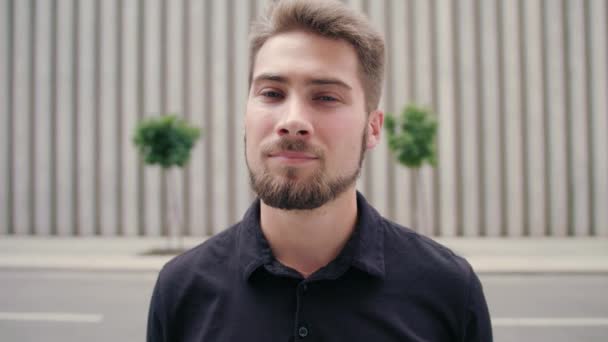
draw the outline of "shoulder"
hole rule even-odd
[[[173,258],[164,265],[161,270],[158,277],[158,286],[171,292],[175,292],[179,293],[181,289],[187,288],[194,278],[204,274],[210,276],[214,274],[220,274],[231,266],[234,262],[237,238],[240,224],[235,225],[209,238],[197,246]]]
[[[229,228],[208,238],[207,240],[185,252],[173,258],[165,264],[160,273],[180,273],[193,270],[202,267],[224,263],[229,261],[229,257],[234,250],[234,246],[236,242],[239,228],[239,224],[235,224]]]
[[[450,249],[434,240],[383,218],[382,225],[384,237],[385,266],[388,286],[392,289],[392,293],[399,293],[408,298],[413,298],[427,308],[433,308],[433,313],[441,312],[453,336],[460,336],[460,340],[466,336],[466,341],[491,341],[491,325],[487,306],[480,281],[468,261]]]
[[[383,217],[382,224],[384,234],[385,256],[386,267],[397,273],[407,272],[434,282],[442,286],[444,285],[455,286],[464,290],[468,287],[474,272],[467,260],[447,247],[428,237],[409,229],[387,219]]]
[[[226,283],[230,283],[231,274],[230,269],[234,267],[235,253],[237,236],[239,231],[239,223],[211,237],[197,246],[173,258],[163,266],[158,275],[152,298],[152,306],[169,317],[175,315],[180,306],[195,294],[200,297],[201,294],[214,294],[221,290]]]
[[[160,271],[153,291],[150,305],[148,329],[158,334],[173,334],[176,322],[180,321],[184,311],[188,312],[193,307],[203,307],[207,298],[211,298],[221,291],[231,275],[229,268],[233,263],[236,237],[239,230],[239,223],[222,232],[217,234],[195,247],[175,257],[165,264]],[[171,336],[164,340],[172,340]]]

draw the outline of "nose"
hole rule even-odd
[[[307,114],[307,109],[305,104],[298,100],[294,96],[286,107],[286,111],[277,126],[277,134],[282,137],[290,137],[309,138],[313,133],[313,126],[311,123]]]

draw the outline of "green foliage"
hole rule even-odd
[[[436,144],[437,122],[435,118],[429,110],[411,105],[409,105],[403,111],[401,117],[397,119],[388,113],[385,119],[385,128],[387,132],[389,148],[397,158],[400,164],[410,168],[420,168],[426,162],[433,166],[436,166]]]
[[[186,164],[190,157],[192,147],[200,136],[200,129],[189,124],[184,120],[174,115],[161,116],[148,118],[139,122],[136,128],[133,141],[146,164],[153,165],[159,165],[165,169],[175,166],[181,167]]]

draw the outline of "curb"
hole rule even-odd
[[[7,269],[32,270],[59,270],[82,271],[137,271],[158,272],[166,262],[167,262],[173,257],[169,256],[76,256],[67,255],[57,256],[39,256],[30,255],[26,256],[0,256],[0,269]]]
[[[111,271],[127,271],[158,272],[174,255],[141,255],[143,252],[168,245],[166,238],[116,238],[94,237],[82,238],[30,237],[22,236],[10,237],[2,236],[0,240],[0,269],[23,270]],[[437,241],[467,259],[477,273],[484,274],[608,274],[608,238],[528,238],[524,239],[472,238],[438,238]],[[194,247],[204,241],[205,237],[184,238],[184,246],[188,248]]]
[[[44,255],[20,255],[18,256],[0,256],[0,269],[23,270],[51,270],[74,271],[122,271],[157,272],[174,256],[107,256],[103,255],[89,256],[56,255],[52,256]],[[478,274],[608,274],[608,258],[604,257],[593,258],[569,257],[552,258],[546,257],[524,257],[470,256],[466,258]]]

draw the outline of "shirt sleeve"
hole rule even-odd
[[[160,292],[160,287],[159,280],[157,280],[151,297],[149,310],[148,314],[147,329],[147,342],[166,342],[163,326],[163,322],[161,319],[162,310]]]
[[[469,291],[469,297],[466,312],[464,331],[463,342],[493,342],[491,321],[489,312],[483,291],[483,289],[479,279],[475,273],[471,270],[471,278]]]

